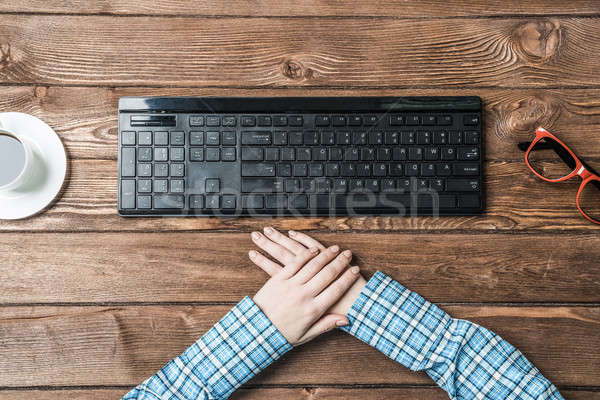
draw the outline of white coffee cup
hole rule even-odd
[[[24,152],[24,161],[23,166],[19,174],[15,178],[0,186],[0,194],[5,194],[9,192],[16,192],[20,189],[26,187],[31,180],[32,176],[35,175],[35,166],[36,162],[32,144],[27,137],[16,132],[3,127],[0,122],[0,135],[5,135],[17,140],[23,148]],[[0,168],[3,168],[3,162],[11,162],[6,160],[0,160]]]

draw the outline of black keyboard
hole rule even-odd
[[[484,208],[482,170],[483,151],[482,106],[480,97],[329,97],[280,98],[124,97],[119,101],[119,214],[125,216],[180,215],[210,216],[225,215],[470,215],[482,213]]]

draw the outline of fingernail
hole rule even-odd
[[[320,250],[316,247],[311,247],[310,250],[311,253],[316,253]]]
[[[334,252],[338,252],[339,250],[339,246],[335,245],[333,246],[332,247],[331,245],[330,250]]]
[[[252,233],[252,237],[254,240],[258,240],[260,238],[260,234],[258,232],[254,232]]]
[[[342,253],[345,257],[350,258],[352,256],[352,252],[350,250],[346,250]]]
[[[254,258],[256,256],[256,252],[254,250],[250,250],[252,251],[248,251],[250,252],[248,253],[250,258]]]
[[[336,326],[344,326],[348,324],[348,322],[344,320],[339,320],[337,321],[336,322]]]
[[[355,266],[351,268],[351,272],[354,274],[358,274],[360,270],[361,269],[357,266]]]
[[[266,227],[264,230],[267,235],[271,235],[273,233],[273,229],[269,227]]]
[[[291,237],[292,235],[292,237],[296,235],[296,232],[292,230],[291,230],[288,232]]]

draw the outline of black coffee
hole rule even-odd
[[[19,176],[25,165],[25,150],[22,143],[12,136],[0,132],[0,186],[6,185]]]

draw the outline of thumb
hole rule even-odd
[[[298,341],[295,345],[296,346],[303,344],[326,332],[330,331],[338,327],[346,325],[350,322],[348,320],[345,315],[337,314],[326,314],[314,323],[308,330]]]

